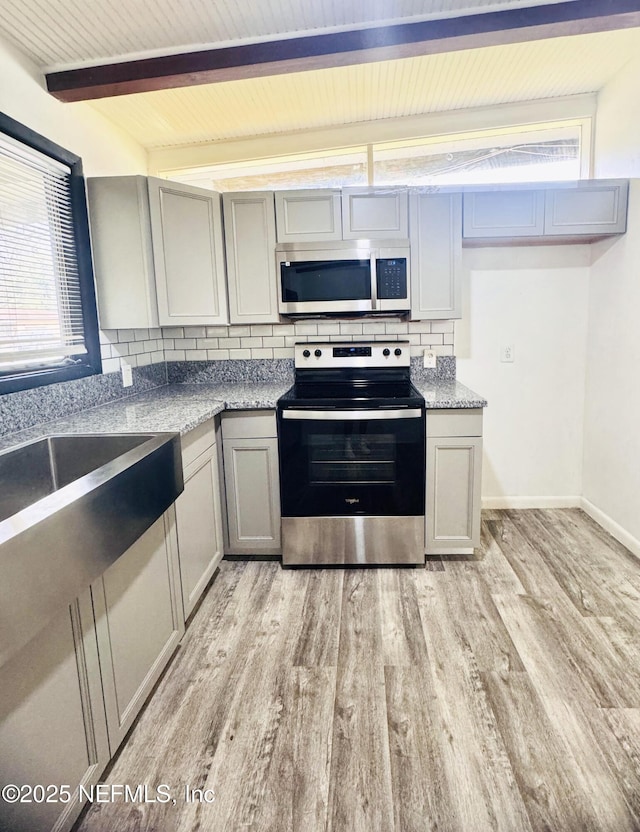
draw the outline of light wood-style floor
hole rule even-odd
[[[284,570],[276,563],[224,562],[179,651],[107,777],[109,784],[170,784],[177,805],[95,804],[80,822],[80,831],[229,832],[268,830],[272,832],[482,832],[489,829],[504,832],[623,832],[640,829],[640,563],[579,510],[484,511],[483,544],[476,557],[435,561],[425,569]],[[215,791],[213,804],[184,802],[184,785]]]

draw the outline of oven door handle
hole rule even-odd
[[[293,420],[336,421],[358,421],[404,419],[417,419],[422,417],[422,411],[418,409],[369,410],[307,410],[285,409],[282,413],[282,419]]]

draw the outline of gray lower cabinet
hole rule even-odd
[[[278,322],[278,288],[274,253],[276,240],[274,192],[223,193],[224,234],[226,255],[230,322],[234,324]]]
[[[92,592],[109,740],[111,754],[115,753],[174,651],[184,632],[184,618],[178,585],[178,568],[174,509],[172,507],[147,530],[92,586]]]
[[[240,411],[223,414],[222,427],[228,539],[224,550],[230,554],[252,555],[281,554],[280,524],[281,520],[279,488],[278,452],[275,415],[274,411]]]
[[[14,784],[25,787],[48,786],[51,802],[42,802],[42,793],[22,791],[31,802],[10,803],[0,800],[0,829],[18,832],[54,829],[58,832],[70,829],[82,808],[76,792],[79,785],[88,787],[97,782],[109,759],[109,749],[102,695],[98,655],[89,590],[84,596],[62,611],[53,621],[0,669],[0,785]],[[57,792],[55,788],[70,785],[71,794]]]
[[[462,252],[461,221],[462,199],[460,194],[432,194],[413,190],[410,195],[411,291],[411,316],[413,320],[456,319],[461,317],[461,258]]]
[[[190,615],[214,573],[223,555],[223,539],[218,454],[214,421],[210,420],[184,436],[182,456],[184,477],[184,490],[175,503],[175,509],[182,602],[185,620]]]
[[[471,553],[480,543],[482,450],[482,409],[427,411],[426,554]]]

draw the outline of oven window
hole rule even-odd
[[[310,484],[341,483],[366,483],[370,484],[393,483],[396,478],[396,452],[393,434],[372,434],[364,432],[354,423],[346,423],[348,432],[343,435],[310,435],[309,440],[309,463],[308,480]]]
[[[324,302],[350,300],[365,300],[371,298],[371,265],[369,260],[344,260],[330,262],[308,261],[297,263],[281,264],[282,302]]]

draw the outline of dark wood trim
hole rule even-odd
[[[56,72],[46,75],[47,90],[60,100],[69,102],[308,70],[409,57],[503,44],[640,26],[640,0],[572,0],[562,3],[436,20],[419,22],[200,51]]]

